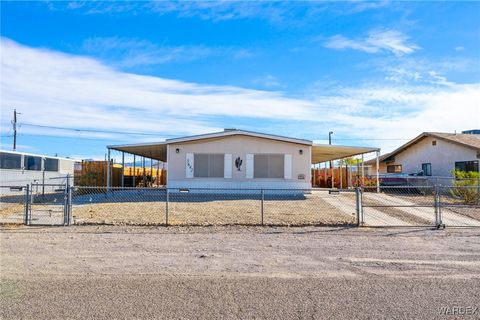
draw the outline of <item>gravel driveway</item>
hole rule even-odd
[[[218,318],[233,319],[256,318],[271,319],[314,318],[318,319],[347,318],[363,319],[384,317],[401,319],[410,318],[446,319],[440,312],[441,308],[466,307],[480,307],[480,231],[475,229],[449,230],[338,228],[304,227],[300,228],[222,227],[172,227],[166,228],[95,226],[76,226],[57,228],[25,228],[1,229],[1,248],[1,317],[5,319],[39,318],[44,319],[165,319]]]

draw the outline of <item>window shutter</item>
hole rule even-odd
[[[224,154],[224,178],[232,178],[232,164],[233,166],[232,159],[232,154]]]
[[[292,179],[292,155],[290,154],[285,154],[284,157],[284,179]]]
[[[192,153],[186,153],[185,170],[186,174],[186,178],[193,178],[194,176],[194,154]]]
[[[252,154],[246,154],[246,178],[249,179],[253,179],[254,173],[254,155]]]

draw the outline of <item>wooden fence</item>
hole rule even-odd
[[[166,185],[166,170],[162,169],[137,167],[135,169],[132,167],[128,167],[122,168],[121,164],[114,164],[112,160],[110,167],[110,185],[113,187],[122,187],[122,171],[124,175],[124,186],[133,187],[145,187],[162,186]],[[107,161],[82,161],[81,166],[75,170],[75,177],[74,181],[76,186],[106,186],[107,176]]]
[[[352,170],[352,168],[342,167],[343,168],[336,167],[334,168],[328,168],[312,169],[312,187],[331,188],[341,188],[343,189],[351,187],[364,186],[376,186],[376,177],[372,177],[366,167],[365,175],[362,179],[361,170]],[[333,177],[333,187],[332,184],[332,175]]]

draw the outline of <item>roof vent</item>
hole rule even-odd
[[[235,131],[238,129],[234,128],[224,128],[224,132],[231,131]]]

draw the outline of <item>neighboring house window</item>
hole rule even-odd
[[[27,170],[31,170],[40,171],[41,169],[41,157],[31,156],[25,155],[25,169]]]
[[[58,159],[46,158],[44,164],[45,171],[51,171],[56,172],[58,171],[58,167],[59,161]]]
[[[431,163],[423,163],[422,166],[422,170],[424,175],[427,176],[431,176],[432,174],[432,168]]]
[[[402,165],[388,165],[387,168],[387,173],[402,173]]]
[[[472,171],[474,172],[478,172],[479,170],[479,164],[478,160],[474,160],[476,161],[467,161],[455,162],[455,169],[458,170],[468,172]]]
[[[21,158],[22,156],[18,154],[4,153],[0,153],[0,168],[3,169],[21,169]]]
[[[285,154],[254,154],[254,178],[284,178],[284,164]]]
[[[224,178],[224,154],[194,154],[194,177],[203,178]]]

